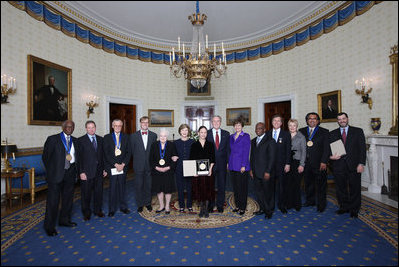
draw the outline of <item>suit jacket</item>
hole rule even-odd
[[[221,129],[221,136],[219,136],[219,149],[216,149],[215,141],[213,135],[212,129],[209,129],[207,133],[207,141],[213,143],[215,152],[215,158],[216,162],[213,168],[213,171],[220,170],[226,170],[226,168],[230,154],[230,146],[229,142],[230,138],[230,134],[228,131]]]
[[[247,133],[241,132],[237,139],[234,139],[235,133],[230,136],[230,148],[229,165],[228,169],[234,171],[240,171],[241,167],[245,167],[245,171],[249,171],[250,169],[249,157],[251,144],[251,140],[249,134]]]
[[[360,164],[366,165],[366,145],[364,133],[362,129],[360,128],[349,126],[346,140],[345,145],[345,149],[347,154],[343,156],[338,160],[332,160],[332,166],[334,171],[341,170],[345,168],[346,164],[351,171],[356,171],[357,166]],[[340,128],[333,130],[330,134],[329,143],[334,142],[342,138]]]
[[[58,183],[62,181],[64,176],[65,171],[64,170],[65,164],[66,150],[61,138],[60,133],[52,135],[47,138],[43,149],[42,159],[46,170],[46,179],[48,183]],[[73,168],[78,169],[79,159],[78,151],[79,147],[77,138],[71,136],[75,152],[75,164]]]
[[[281,129],[278,137],[277,140],[275,152],[275,160],[274,164],[275,168],[275,174],[279,176],[283,174],[285,165],[290,165],[291,163],[291,136],[289,132]],[[267,131],[265,136],[268,140],[272,139],[275,143],[275,141],[273,138],[273,129]]]
[[[268,173],[272,175],[274,174],[274,167],[273,169],[275,159],[276,149],[276,144],[273,139],[267,139],[266,134],[259,143],[257,146],[256,143],[257,138],[252,139],[251,144],[251,150],[250,163],[252,172],[255,177],[262,178],[264,177],[264,173]]]
[[[153,143],[157,141],[157,134],[149,130],[148,131],[148,138],[146,150],[144,147],[144,143],[143,143],[141,131],[140,130],[130,135],[129,140],[130,138],[130,142],[131,154],[133,158],[133,168],[135,172],[141,172],[146,171],[144,170],[150,171],[150,165],[149,160],[151,147]]]
[[[97,151],[95,149],[93,145],[89,136],[85,134],[78,139],[79,145],[79,152],[78,150],[80,162],[79,167],[78,174],[85,173],[88,179],[91,179],[100,176],[102,177],[102,173],[104,169],[103,146],[103,137],[96,135]]]
[[[329,139],[329,130],[326,129],[319,126],[311,141],[314,143],[312,147],[307,146],[306,153],[307,154],[306,159],[305,165],[315,169],[320,169],[320,163],[327,163],[329,159],[330,152]],[[298,130],[305,136],[307,143],[309,140],[309,136],[307,131],[308,127],[304,127]]]
[[[131,155],[130,152],[129,135],[121,133],[119,138],[121,154],[119,156],[115,156],[115,143],[113,139],[113,132],[104,136],[104,143],[103,147],[104,157],[104,167],[108,174],[111,175],[111,168],[115,168],[115,163],[121,164],[125,162],[124,174],[126,174]]]

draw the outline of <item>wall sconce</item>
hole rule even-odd
[[[7,77],[7,75],[1,75],[1,104],[9,103],[8,100],[8,95],[10,94],[14,94],[16,91],[16,79],[12,77]]]
[[[87,118],[89,118],[90,114],[94,114],[94,108],[98,106],[99,105],[98,100],[99,102],[99,97],[98,97],[94,95],[90,95],[87,97],[87,101],[86,104],[88,107],[87,114]]]
[[[367,80],[363,77],[361,81],[357,80],[355,82],[355,89],[356,94],[360,94],[362,98],[362,102],[360,103],[364,103],[368,104],[370,110],[371,109],[372,109],[373,102],[371,97],[368,95],[370,94],[372,90],[371,85],[372,80]]]

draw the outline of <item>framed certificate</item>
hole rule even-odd
[[[209,174],[209,170],[210,164],[209,159],[201,159],[199,160],[183,160],[183,175],[184,177],[188,177],[198,175],[207,175]]]

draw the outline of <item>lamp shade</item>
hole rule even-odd
[[[17,146],[14,144],[1,144],[1,153],[4,154],[8,154],[17,152]]]

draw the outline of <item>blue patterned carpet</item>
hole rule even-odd
[[[1,262],[3,266],[22,265],[80,265],[84,266],[91,265],[375,265],[398,265],[398,256],[397,248],[398,242],[398,213],[386,207],[376,204],[366,198],[362,199],[362,210],[358,219],[351,219],[348,214],[338,216],[333,212],[337,209],[334,197],[328,196],[327,210],[321,214],[316,212],[314,207],[302,208],[301,212],[291,211],[284,215],[278,210],[270,221],[261,216],[257,216],[237,224],[224,227],[205,229],[187,229],[160,225],[148,221],[137,213],[134,201],[132,180],[128,184],[128,193],[129,207],[133,213],[126,215],[118,211],[114,217],[93,218],[88,222],[84,222],[80,210],[80,199],[77,193],[72,219],[79,224],[75,228],[57,227],[59,234],[55,237],[48,237],[43,230],[43,223],[45,208],[45,200],[1,219]],[[104,190],[104,211],[107,212],[107,190]]]

